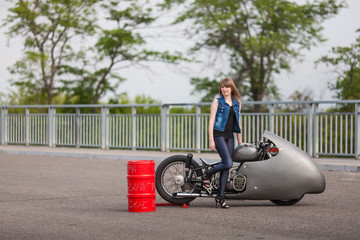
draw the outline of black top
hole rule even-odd
[[[214,137],[222,137],[233,138],[233,134],[234,118],[236,122],[236,119],[235,112],[233,108],[233,106],[230,106],[229,116],[228,117],[227,122],[225,127],[224,132],[222,132],[218,130],[214,130]]]

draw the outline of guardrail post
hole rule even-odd
[[[56,130],[55,123],[55,119],[56,109],[52,107],[49,107],[48,112],[48,122],[49,120],[48,129],[48,146],[51,147],[55,147],[56,142],[55,139],[55,134]]]
[[[320,156],[318,155],[319,149],[319,144],[318,140],[319,138],[318,119],[317,115],[318,109],[318,105],[316,102],[313,106],[313,108],[311,108],[311,103],[310,106],[310,113],[311,115],[308,121],[309,121],[309,125],[308,138],[312,136],[312,140],[311,137],[308,141],[309,147],[312,146],[312,149],[309,148],[309,155],[313,156],[313,157],[317,158]],[[312,121],[312,127],[311,124],[310,124]]]
[[[312,104],[308,104],[307,117],[307,152],[310,156],[313,156],[313,113]]]
[[[30,132],[30,122],[29,124],[30,120],[30,115],[29,117],[30,112],[28,108],[25,108],[25,145],[28,146],[29,146]]]
[[[196,131],[195,129],[196,133],[195,139],[196,145],[196,152],[199,153],[200,153],[201,145],[200,133],[201,127],[200,120],[201,122],[200,116],[201,118],[201,108],[198,104],[196,107]]]
[[[75,144],[76,148],[79,148],[80,146],[80,108],[77,107],[76,109],[75,122]]]
[[[6,145],[7,143],[7,123],[6,119],[8,111],[8,109],[3,107],[2,109],[1,107],[1,143],[2,145]]]
[[[269,131],[273,133],[274,133],[274,107],[275,109],[274,104],[270,104],[269,107]]]
[[[360,111],[360,106],[357,102],[355,105],[355,159],[360,159],[360,119],[359,115]]]
[[[107,150],[108,143],[107,138],[108,134],[107,133],[107,119],[109,112],[109,108],[103,106],[101,109],[101,149],[105,150],[106,148]]]
[[[131,132],[132,138],[132,143],[131,148],[132,150],[136,150],[136,126],[137,128],[136,123],[136,107],[134,106],[130,109],[132,109],[132,134]]]
[[[161,151],[163,152],[167,151],[169,147],[168,142],[168,132],[169,134],[168,127],[168,121],[169,105],[163,105],[161,108],[161,146]]]

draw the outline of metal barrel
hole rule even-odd
[[[155,188],[155,162],[152,160],[138,160],[134,161],[128,161],[127,165],[128,195],[128,212],[151,212],[156,210],[156,206],[155,202],[156,197]]]

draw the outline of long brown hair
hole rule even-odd
[[[228,77],[225,77],[221,82],[219,88],[219,93],[221,97],[223,96],[221,90],[221,86],[230,87],[231,89],[231,96],[234,98],[241,104],[241,95],[238,90],[237,90],[235,85],[232,79]]]

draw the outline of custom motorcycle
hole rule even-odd
[[[317,165],[309,155],[288,141],[266,130],[263,135],[264,140],[255,145],[247,144],[237,146],[234,150],[233,157],[234,164],[230,171],[225,192],[225,198],[230,199],[253,200],[269,200],[275,204],[282,206],[295,204],[302,199],[305,194],[315,194],[322,193],[325,189],[326,184],[324,175]],[[201,158],[196,161],[190,152],[187,156],[181,155],[175,155],[167,158],[160,163],[156,170],[156,176],[155,183],[157,191],[162,198],[171,203],[178,204],[185,204],[190,202],[199,197],[215,197],[218,191],[219,181],[219,173],[214,174],[210,179],[210,183],[205,186],[203,176],[204,172],[220,162],[209,162]]]

